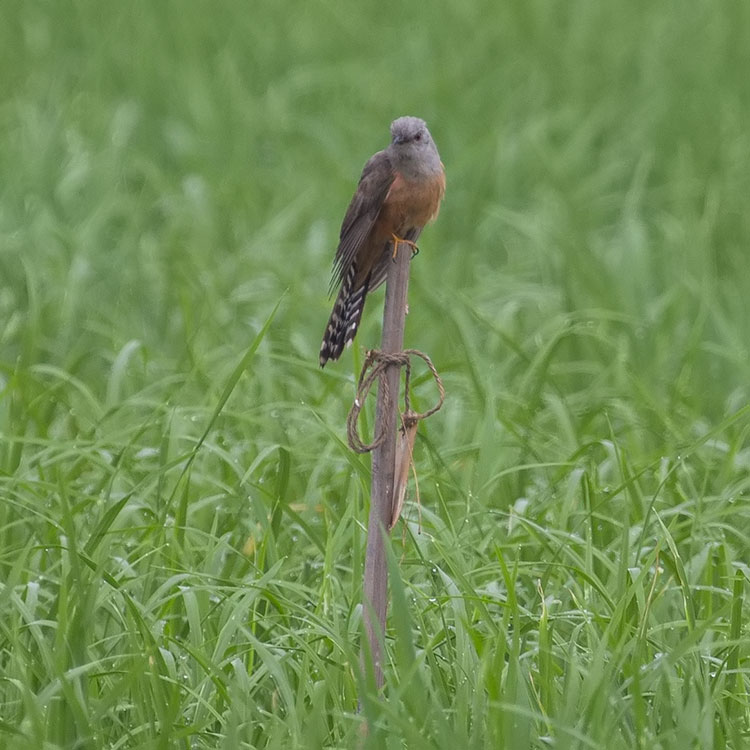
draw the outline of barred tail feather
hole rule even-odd
[[[324,367],[328,360],[337,360],[347,345],[354,339],[361,318],[368,289],[369,276],[365,283],[355,290],[354,285],[356,274],[356,265],[352,264],[345,277],[336,300],[325,331],[320,351],[320,366]]]

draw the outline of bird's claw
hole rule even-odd
[[[393,243],[393,248],[392,261],[395,262],[397,256],[399,244],[405,244],[410,246],[412,250],[411,259],[419,253],[419,249],[415,242],[398,237],[395,233],[391,235]]]

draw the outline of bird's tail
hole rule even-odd
[[[359,288],[354,288],[356,273],[356,264],[352,263],[344,279],[329,319],[322,342],[319,356],[320,366],[324,367],[328,360],[337,360],[347,345],[352,341],[355,336],[360,322],[369,285],[369,276]]]

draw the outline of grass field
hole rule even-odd
[[[677,750],[750,747],[750,209],[750,6],[740,0],[600,2],[537,0],[350,3],[343,0],[101,3],[5,1],[0,42],[0,749],[355,748],[366,716],[372,748]],[[446,381],[447,405],[421,426],[415,452],[421,510],[411,497],[394,535],[386,694],[361,691],[358,666],[369,461],[345,447],[345,422],[364,348],[379,343],[382,292],[370,299],[355,347],[321,373],[316,356],[331,303],[325,294],[340,222],[363,163],[388,141],[388,123],[403,113],[426,118],[447,166],[448,189],[440,220],[423,234],[412,270],[406,344],[428,352]],[[417,408],[435,399],[430,378],[420,375],[413,390]]]

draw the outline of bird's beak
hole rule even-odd
[[[400,136],[394,136],[393,139],[393,143],[395,144],[399,144],[404,143],[405,139],[404,137],[399,135]]]

